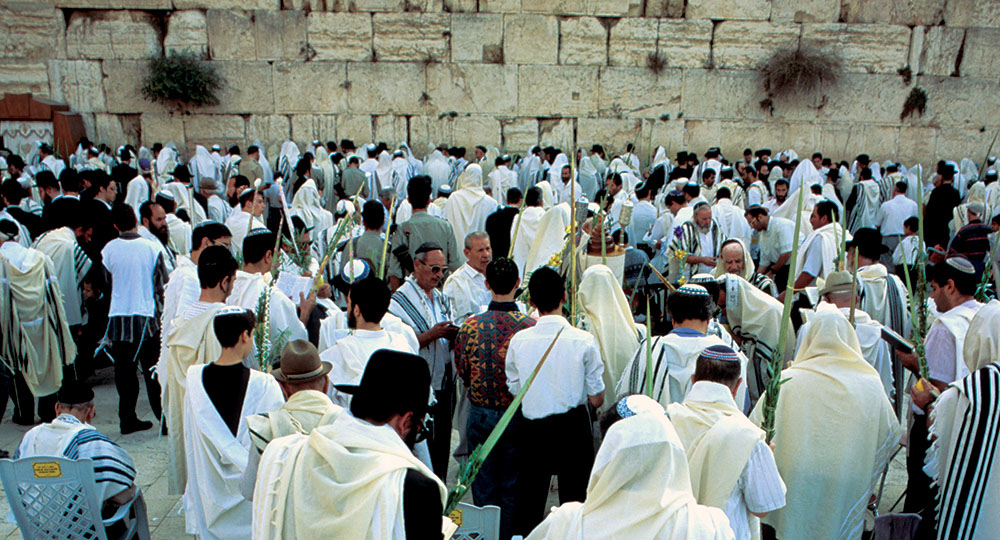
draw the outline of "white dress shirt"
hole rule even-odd
[[[794,239],[794,232],[795,224],[791,220],[778,217],[770,217],[768,227],[764,230],[760,231],[759,241],[760,253],[760,266],[773,265],[780,257],[784,253],[792,251]]]
[[[539,318],[535,326],[517,332],[510,340],[505,367],[508,389],[514,395],[518,394],[559,331],[563,330],[522,402],[522,411],[526,419],[538,419],[566,412],[587,402],[588,397],[603,392],[604,386],[602,378],[604,370],[596,338],[588,332],[571,327],[566,319],[557,315],[547,315]]]
[[[904,221],[910,217],[916,216],[918,212],[918,208],[917,203],[907,197],[903,194],[897,194],[891,199],[883,203],[879,208],[876,219],[876,223],[882,235],[900,235],[904,234],[903,225]]]
[[[442,291],[451,301],[452,312],[456,318],[462,318],[480,313],[487,307],[492,300],[492,295],[486,285],[485,275],[471,267],[468,263],[464,263],[460,268],[445,281]]]

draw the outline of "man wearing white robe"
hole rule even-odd
[[[504,205],[506,194],[509,189],[518,185],[516,174],[508,168],[510,161],[510,156],[505,155],[497,158],[495,162],[495,169],[488,174],[488,183],[490,187],[492,197],[496,200],[499,205]]]
[[[545,210],[542,206],[541,191],[535,187],[528,189],[525,198],[525,205],[520,214],[514,217],[511,227],[510,236],[512,244],[510,256],[516,263],[521,272],[523,280],[525,269],[525,264],[534,241],[541,218],[545,214]],[[504,256],[508,254],[498,254]]]
[[[213,329],[212,321],[217,312],[226,307],[224,302],[232,288],[237,265],[227,248],[220,246],[208,246],[200,254],[197,281],[200,291],[199,296],[182,310],[171,322],[170,330],[164,332],[163,347],[164,353],[157,368],[158,378],[162,389],[161,398],[169,438],[168,494],[182,494],[186,481],[186,466],[184,446],[184,400],[186,392],[186,376],[188,367],[211,363],[222,351]]]
[[[151,200],[152,195],[155,190],[153,182],[151,166],[150,161],[144,158],[139,160],[139,174],[128,182],[126,189],[125,203],[132,207],[136,214],[137,220],[139,216],[139,209],[142,203]]]
[[[233,307],[218,311],[211,323],[223,352],[212,364],[190,366],[187,371],[187,389],[184,400],[184,434],[187,469],[187,483],[183,500],[186,532],[205,540],[214,539],[247,538],[252,531],[251,503],[245,499],[239,489],[239,481],[248,463],[250,443],[247,425],[243,419],[251,415],[277,409],[285,402],[278,382],[269,374],[248,368],[242,363],[252,349],[252,332],[256,321],[251,311]]]
[[[878,213],[883,201],[881,197],[879,184],[873,179],[871,169],[867,168],[861,169],[861,179],[857,184],[845,204],[848,215],[848,229],[853,233],[861,228],[870,228],[878,226]]]
[[[845,316],[831,306],[816,312],[791,365],[781,372],[782,384],[775,413],[774,429],[775,461],[787,487],[786,506],[765,516],[763,522],[774,527],[779,538],[807,538],[819,540],[861,537],[864,526],[865,510],[880,476],[897,446],[902,432],[877,373],[863,358],[855,332]],[[761,425],[765,400],[762,396],[750,417],[754,423]],[[831,441],[850,441],[850,444],[831,444]]]
[[[901,279],[896,275],[889,273],[887,268],[878,259],[888,250],[883,244],[882,236],[876,229],[860,228],[847,245],[847,268],[852,268],[857,264],[861,301],[860,308],[881,324],[904,336],[909,336],[912,328],[910,316],[908,292]]]
[[[209,220],[221,223],[225,223],[233,209],[218,195],[216,183],[203,180],[200,186],[200,192],[207,200],[207,216]]]
[[[480,313],[487,307],[492,299],[492,295],[486,285],[485,270],[492,258],[489,235],[483,231],[476,231],[468,234],[464,240],[464,255],[467,261],[454,273],[445,280],[442,291],[451,301],[452,311],[457,319]]]
[[[456,191],[448,198],[445,209],[445,214],[454,231],[456,245],[461,244],[469,233],[484,230],[486,218],[498,208],[498,203],[486,194],[482,187],[482,168],[477,164],[472,164],[467,167],[459,177]],[[458,263],[465,262],[465,255],[459,255]]]
[[[732,203],[730,188],[722,187],[716,192],[715,203],[712,207],[712,213],[713,219],[719,223],[725,238],[736,238],[742,241],[745,245],[749,245],[751,240],[751,229],[744,215],[744,211]]]
[[[375,350],[386,349],[417,354],[419,349],[401,333],[388,331],[383,325],[390,302],[390,292],[385,283],[374,277],[370,276],[352,283],[347,300],[349,334],[340,338],[320,354],[320,358],[332,366],[328,376],[330,383],[326,393],[334,403],[345,408],[350,405],[350,395],[338,391],[334,386],[346,384],[353,385],[358,384],[370,357]]]
[[[795,276],[794,289],[800,290],[815,283],[817,278],[825,278],[829,273],[836,271],[834,260],[838,254],[840,245],[844,240],[845,233],[849,242],[852,237],[837,222],[837,213],[834,204],[828,200],[817,203],[810,216],[810,220],[813,230],[806,238],[799,248],[798,258],[794,266]],[[783,300],[785,291],[780,291],[779,300]]]
[[[232,235],[231,244],[231,250],[236,257],[241,253],[243,241],[250,229],[264,228],[263,215],[265,204],[263,194],[251,188],[246,188],[239,195],[238,200],[239,208],[234,210],[225,223]]]

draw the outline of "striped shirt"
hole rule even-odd
[[[752,536],[749,525],[747,512],[762,514],[785,507],[785,498],[786,488],[778,472],[773,454],[764,442],[760,441],[753,449],[749,459],[740,476],[736,486],[725,505],[724,511],[734,532],[736,540],[749,540]]]

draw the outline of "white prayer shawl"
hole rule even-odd
[[[895,392],[893,371],[889,345],[883,338],[881,333],[883,325],[873,319],[864,311],[856,308],[854,312],[855,322],[855,328],[862,354],[865,360],[878,372],[888,399],[893,400]],[[797,340],[796,349],[799,348],[804,337],[809,323],[807,321],[799,330]],[[839,308],[841,313],[846,317],[850,317],[850,308]],[[823,301],[817,309],[828,309],[831,305]],[[804,316],[809,312],[803,312]]]
[[[913,165],[904,175],[904,179],[907,183],[907,189],[906,196],[915,202],[917,201],[918,188],[924,188],[921,184],[923,182],[922,177],[923,169],[922,165],[918,163]],[[928,191],[925,187],[922,191],[926,196]]]
[[[520,223],[518,226],[518,217],[515,216],[511,226],[511,230],[510,234],[513,245],[512,257],[521,272],[521,277],[523,280],[525,273],[525,265],[532,246],[541,220],[546,211],[541,207],[524,207],[520,216]]]
[[[652,162],[649,168],[650,172],[658,166],[662,164],[666,164],[669,168],[670,161],[667,156],[666,149],[662,146],[657,146]]]
[[[208,219],[224,224],[228,219],[233,209],[217,194],[213,194],[208,197],[208,210],[207,215]]]
[[[229,305],[242,307],[256,312],[259,299],[266,286],[270,288],[270,298],[269,307],[271,343],[276,343],[283,332],[288,343],[300,339],[307,340],[308,334],[304,326],[298,317],[295,304],[279,290],[272,285],[267,285],[264,276],[237,270],[231,294],[225,302]]]
[[[741,351],[750,359],[750,365],[744,371],[744,384],[748,387],[750,403],[756,403],[769,381],[768,368],[778,346],[783,304],[765,292],[738,276],[726,273],[720,284],[725,290],[725,311],[728,328],[731,334],[739,338]],[[792,340],[787,339],[783,359],[791,358],[794,350]]]
[[[431,177],[432,181],[432,194],[436,192],[442,185],[447,184],[450,173],[450,167],[446,159],[440,150],[434,150],[424,165],[424,170],[427,175]]]
[[[247,235],[249,222],[251,218],[251,214],[240,209],[234,210],[225,223],[231,234],[231,240],[230,249],[234,256],[239,256],[242,252],[243,241]],[[258,217],[254,216],[252,228],[265,228],[265,224]]]
[[[423,163],[415,157],[409,145],[405,142],[400,142],[398,149],[402,150],[406,159],[410,166],[410,168],[405,178],[408,180],[414,176],[421,174],[423,170]]]
[[[419,285],[411,275],[393,294],[388,310],[404,323],[412,328],[415,334],[426,332],[437,323],[450,320],[449,301],[445,295],[436,289],[432,289],[433,301],[428,298],[428,294]],[[451,354],[449,342],[443,338],[438,338],[419,348],[418,354],[427,362],[430,370],[432,384],[435,389],[442,389],[444,380],[446,365],[451,362]]]
[[[379,185],[380,191],[384,189],[390,189],[395,190],[400,179],[395,175],[391,157],[387,151],[383,150],[378,156],[377,161],[377,166],[375,170],[375,175]],[[374,193],[372,198],[375,198]]]
[[[879,262],[859,269],[858,274],[861,290],[861,309],[870,315],[874,320],[900,334],[906,336],[910,335],[912,327],[908,305],[908,291],[898,276],[889,273],[886,267]]]
[[[338,391],[333,385],[358,385],[371,356],[377,350],[384,349],[415,354],[419,354],[419,343],[416,347],[402,333],[390,332],[383,329],[377,331],[353,330],[347,335],[334,342],[332,346],[321,353],[321,360],[331,363],[332,368],[328,375],[330,382],[327,393],[333,403],[346,408],[350,405],[351,396]]]
[[[156,157],[155,164],[155,174],[160,185],[164,184],[172,179],[172,174],[177,162],[177,155],[175,150],[169,146],[162,148]]]
[[[744,211],[738,207],[734,205],[730,199],[721,199],[712,206],[713,219],[718,222],[725,238],[735,238],[741,240],[745,245],[749,245],[752,235],[752,231],[744,215]]]
[[[583,273],[579,286],[579,299],[581,312],[586,316],[588,329],[597,340],[604,365],[604,374],[605,400],[609,403],[616,403],[615,387],[626,367],[639,348],[639,331],[635,324],[620,282],[609,267],[599,264],[587,268]]]
[[[470,233],[484,230],[487,217],[499,208],[497,202],[486,194],[482,187],[482,168],[477,164],[471,164],[462,173],[458,180],[457,190],[449,197],[445,206],[445,212],[446,218],[453,228],[457,246],[464,246],[466,236]],[[464,254],[460,252],[455,254],[458,262],[466,261]]]
[[[190,366],[187,372],[187,390],[184,403],[184,437],[188,469],[187,482],[183,502],[187,534],[197,534],[202,540],[219,539],[246,538],[251,531],[251,503],[239,492],[239,482],[248,462],[250,442],[246,423],[241,420],[235,437],[218,413],[207,393],[202,380],[204,365]],[[277,380],[267,373],[251,370],[240,418],[277,409],[285,402]]]
[[[631,220],[627,227],[628,237],[628,244],[635,246],[643,242],[653,229],[658,217],[656,208],[649,201],[639,201],[633,208]]]
[[[297,144],[289,140],[283,143],[281,147],[277,163],[277,169],[282,175],[282,176],[288,184],[295,178],[294,171],[300,156],[300,152]],[[255,179],[250,179],[252,185]]]
[[[578,201],[581,199],[583,191],[582,187],[578,182],[574,181],[571,183],[564,183],[558,195],[557,199],[558,203],[563,204],[571,205],[575,189],[575,196]]]
[[[161,343],[157,371],[160,375],[161,386],[164,386],[166,380],[167,342],[175,319],[182,316],[193,303],[199,299],[201,290],[200,283],[197,273],[197,266],[186,256],[177,257],[177,266],[169,275],[164,292],[163,310],[161,316]]]
[[[861,228],[877,228],[877,214],[881,204],[881,198],[878,184],[871,180],[863,180],[857,184],[858,195],[856,204],[851,213],[848,227],[852,234]]]
[[[216,175],[217,175],[215,163],[211,155],[205,147],[201,145],[196,145],[196,149],[195,156],[189,161],[189,167],[193,174],[192,185],[199,186],[202,179],[209,178],[218,183]]]
[[[801,186],[808,190],[813,184],[824,184],[824,179],[816,168],[811,160],[802,160],[793,172],[789,181],[789,189],[788,194],[790,200],[792,196]]]
[[[600,179],[599,172],[593,162],[591,157],[584,155],[581,159],[577,173],[577,178],[583,191],[583,195],[591,202],[602,185]]]
[[[150,200],[150,193],[149,184],[143,176],[139,175],[128,182],[127,186],[127,190],[125,198],[125,203],[132,207],[138,219],[139,217],[139,209],[142,203]]]
[[[410,177],[411,164],[407,161],[405,157],[400,156],[392,159],[391,164],[396,181],[395,187],[398,199],[406,196],[406,187]]]
[[[542,216],[538,223],[535,235],[528,252],[523,266],[519,265],[522,270],[522,280],[527,278],[538,267],[547,265],[554,254],[562,253],[566,242],[566,230],[570,222],[569,212],[563,208],[558,206],[549,209]],[[522,228],[524,223],[522,219]]]
[[[982,305],[977,302],[974,308],[964,305],[958,305],[947,311],[939,314],[932,325],[942,324],[954,337],[956,356],[954,380],[958,380],[968,376],[971,370],[963,360],[964,356],[964,344],[971,322]]]
[[[839,250],[839,242],[843,242],[845,232],[839,223],[831,223],[811,232],[799,247],[798,256],[794,269],[794,275],[797,276],[802,271],[808,249],[813,242],[819,242],[822,256],[821,275],[815,277],[825,279],[832,272],[837,270],[833,264]],[[852,235],[846,232],[848,241],[852,240]]]
[[[186,210],[191,221],[191,224],[196,225],[207,219],[205,210],[193,197],[192,187],[177,181],[167,183],[163,187],[164,190],[169,192],[173,195],[177,205],[175,211]]]
[[[551,185],[548,181],[539,181],[534,185],[540,190],[542,197],[542,207],[547,210],[556,204],[556,199],[557,197]]]
[[[73,231],[67,227],[62,227],[43,234],[36,242],[34,248],[47,255],[52,262],[54,272],[59,283],[67,324],[71,326],[83,324],[82,301],[80,286],[81,282],[92,266],[92,262],[80,246]]]
[[[70,332],[62,301],[62,293],[50,260],[44,253],[32,248],[26,248],[10,240],[0,245],[0,335],[5,336],[0,345],[0,362],[13,373],[21,373],[33,396],[46,396],[58,392],[62,382],[63,367],[76,358],[77,348]]]
[[[770,217],[781,217],[789,220],[795,223],[798,206],[798,194],[796,197],[787,197],[785,201],[769,212]],[[808,234],[813,230],[809,220],[813,207],[815,203],[810,196],[803,192],[803,209],[800,220],[801,224],[801,229],[800,234],[804,235]],[[776,199],[771,199],[776,204]]]
[[[961,160],[957,170],[960,174],[955,183],[963,200],[965,200],[968,190],[969,183],[978,180],[979,176],[978,171],[978,167],[972,159],[966,157]]]
[[[158,366],[157,371],[162,390],[161,401],[165,425],[168,429],[168,494],[182,494],[187,481],[184,422],[185,397],[187,385],[187,371],[191,366],[208,364],[218,359],[222,351],[214,332],[213,322],[215,314],[226,305],[214,302],[207,310],[188,320],[183,319],[183,315],[178,315],[170,328],[163,331],[166,356],[161,358],[162,366]]]
[[[167,213],[165,218],[168,229],[170,247],[177,255],[185,255],[189,254],[191,250],[192,234],[192,229],[191,225],[185,222],[172,213]]]
[[[323,201],[320,197],[315,181],[311,179],[307,179],[299,188],[291,202],[291,209],[300,211],[298,213],[302,218],[307,228],[313,228],[317,233],[325,230],[332,226],[333,222],[333,214],[323,207]]]
[[[697,504],[693,494],[687,460],[682,442],[665,414],[642,413],[621,420],[611,426],[595,458],[587,490],[586,502],[567,503],[557,507],[525,540],[594,540],[617,539],[671,540],[721,540],[733,538],[733,532],[722,510]]]
[[[866,506],[882,472],[899,441],[902,432],[876,372],[863,358],[856,335],[848,320],[837,309],[823,308],[814,315],[792,365],[781,373],[783,382],[775,414],[775,461],[787,488],[786,507],[770,513],[762,521],[775,527],[780,538],[855,539],[862,535]],[[760,425],[765,399],[761,399],[750,419]],[[850,444],[831,444],[832,441],[850,441]]]
[[[549,168],[548,173],[547,180],[554,190],[557,193],[561,192],[565,183],[562,179],[562,171],[563,167],[569,165],[568,157],[563,153],[558,154]]]
[[[429,468],[418,460],[389,425],[373,426],[348,414],[341,414],[330,424],[317,427],[308,435],[295,434],[272,441],[262,455],[253,500],[253,540],[269,540],[277,538],[327,538],[369,540],[406,540],[403,517],[403,491],[407,469],[413,469],[438,483],[442,506],[446,496],[446,489]]]
[[[517,187],[517,175],[503,164],[489,173],[488,178],[493,198],[500,205],[506,205],[506,193],[510,188]]]

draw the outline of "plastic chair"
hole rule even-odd
[[[459,503],[455,513],[461,512],[461,524],[452,537],[453,540],[499,540],[500,514],[500,507],[491,505],[480,507],[465,503]]]
[[[101,513],[103,501],[98,500],[92,460],[88,459],[74,460],[51,456],[37,456],[18,460],[0,459],[0,475],[7,498],[24,540],[58,539],[63,540],[108,540],[106,527],[123,519],[127,529],[121,539],[128,539],[135,536],[142,540],[150,540],[144,499],[137,488],[135,498],[119,508],[113,516],[103,520]]]

